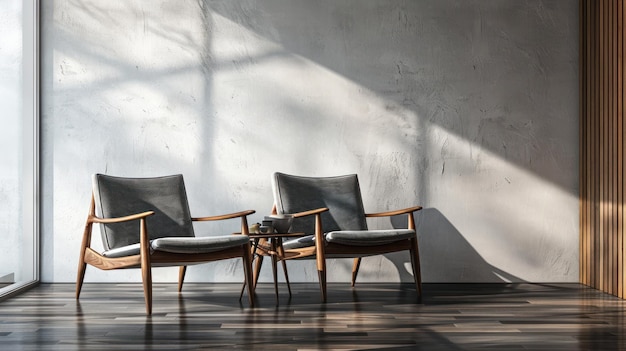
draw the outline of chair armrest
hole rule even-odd
[[[319,209],[315,209],[301,212],[289,214],[291,215],[295,218],[304,217],[312,215],[321,214],[321,213],[329,211],[329,209],[327,208],[317,208]]]
[[[94,216],[90,216],[90,222],[95,223],[101,223],[105,224],[125,222],[145,218],[154,214],[154,211],[146,211],[146,212],[130,215],[122,217],[108,218],[101,218]]]
[[[411,207],[403,209],[391,211],[384,212],[374,213],[365,214],[366,217],[387,217],[399,215],[403,214],[407,214],[415,212],[420,210],[423,208],[420,206],[413,206],[415,207]]]
[[[241,211],[239,212],[221,215],[202,217],[192,217],[192,221],[212,221],[229,219],[243,217],[253,214],[257,211],[253,210],[244,210],[246,211]]]

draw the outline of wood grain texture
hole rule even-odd
[[[145,314],[140,284],[101,284],[85,283],[84,296],[78,303],[74,298],[74,284],[43,284],[23,294],[0,303],[0,350],[223,350],[230,349],[253,350],[595,350],[626,350],[626,301],[580,284],[424,284],[423,304],[415,304],[415,286],[411,284],[358,284],[355,290],[347,283],[329,283],[329,303],[320,304],[318,284],[295,284],[292,298],[281,288],[280,304],[276,304],[272,283],[259,283],[257,287],[257,308],[239,302],[236,296],[241,284],[211,283],[187,283],[182,294],[177,293],[177,284],[154,283],[153,288],[154,309],[151,317]]]
[[[624,168],[624,125],[623,121],[624,79],[624,0],[580,0],[580,190],[580,282],[617,296],[624,298],[626,292],[624,274],[624,190],[623,182]]]

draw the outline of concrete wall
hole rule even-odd
[[[52,0],[42,2],[43,281],[74,281],[83,224],[89,203],[91,173],[99,172],[130,177],[184,173],[193,215],[200,216],[256,208],[252,221],[259,221],[272,207],[270,175],[275,171],[318,176],[358,172],[367,212],[421,205],[425,208],[417,217],[425,282],[491,282],[504,281],[569,282],[578,281],[578,2],[574,0],[413,0],[237,1],[126,0],[102,1]],[[362,281],[411,281],[408,256],[395,254],[363,260]],[[192,267],[188,273],[189,281],[242,281],[242,269],[238,260]],[[139,271],[100,272],[90,268],[87,281],[140,281]],[[292,281],[317,281],[313,262],[290,263]],[[329,281],[349,281],[350,260],[331,263]],[[201,236],[236,231],[237,222],[197,229]],[[156,281],[175,281],[177,269],[159,269],[154,275]],[[372,222],[372,227],[391,225],[388,220]],[[262,279],[270,280],[269,267],[265,267]]]

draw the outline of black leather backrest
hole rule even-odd
[[[357,174],[329,177],[306,177],[290,175],[282,173],[274,173],[272,180],[274,199],[278,213],[283,214],[295,213],[323,207],[327,207],[330,210],[322,215],[322,223],[324,232],[339,230],[367,230],[367,226]],[[314,233],[314,217],[309,217],[305,219],[298,218],[294,219],[291,231],[296,232]]]
[[[102,218],[120,217],[148,211],[155,211],[154,215],[149,217],[147,221],[148,232],[151,240],[156,238],[178,236],[187,237],[194,236],[193,228],[183,179],[182,175],[176,175],[152,178],[127,178],[96,174],[93,177],[93,189],[96,206],[96,214]],[[139,242],[139,220],[131,222],[101,225],[102,238],[105,250],[121,247]]]

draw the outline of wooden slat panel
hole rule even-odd
[[[624,101],[626,94],[624,87],[624,45],[626,39],[624,33],[624,20],[626,13],[623,0],[580,0],[580,7],[580,168],[580,282],[620,297],[624,298],[626,294],[626,280],[624,276],[626,269],[626,260],[624,256],[624,154]]]

